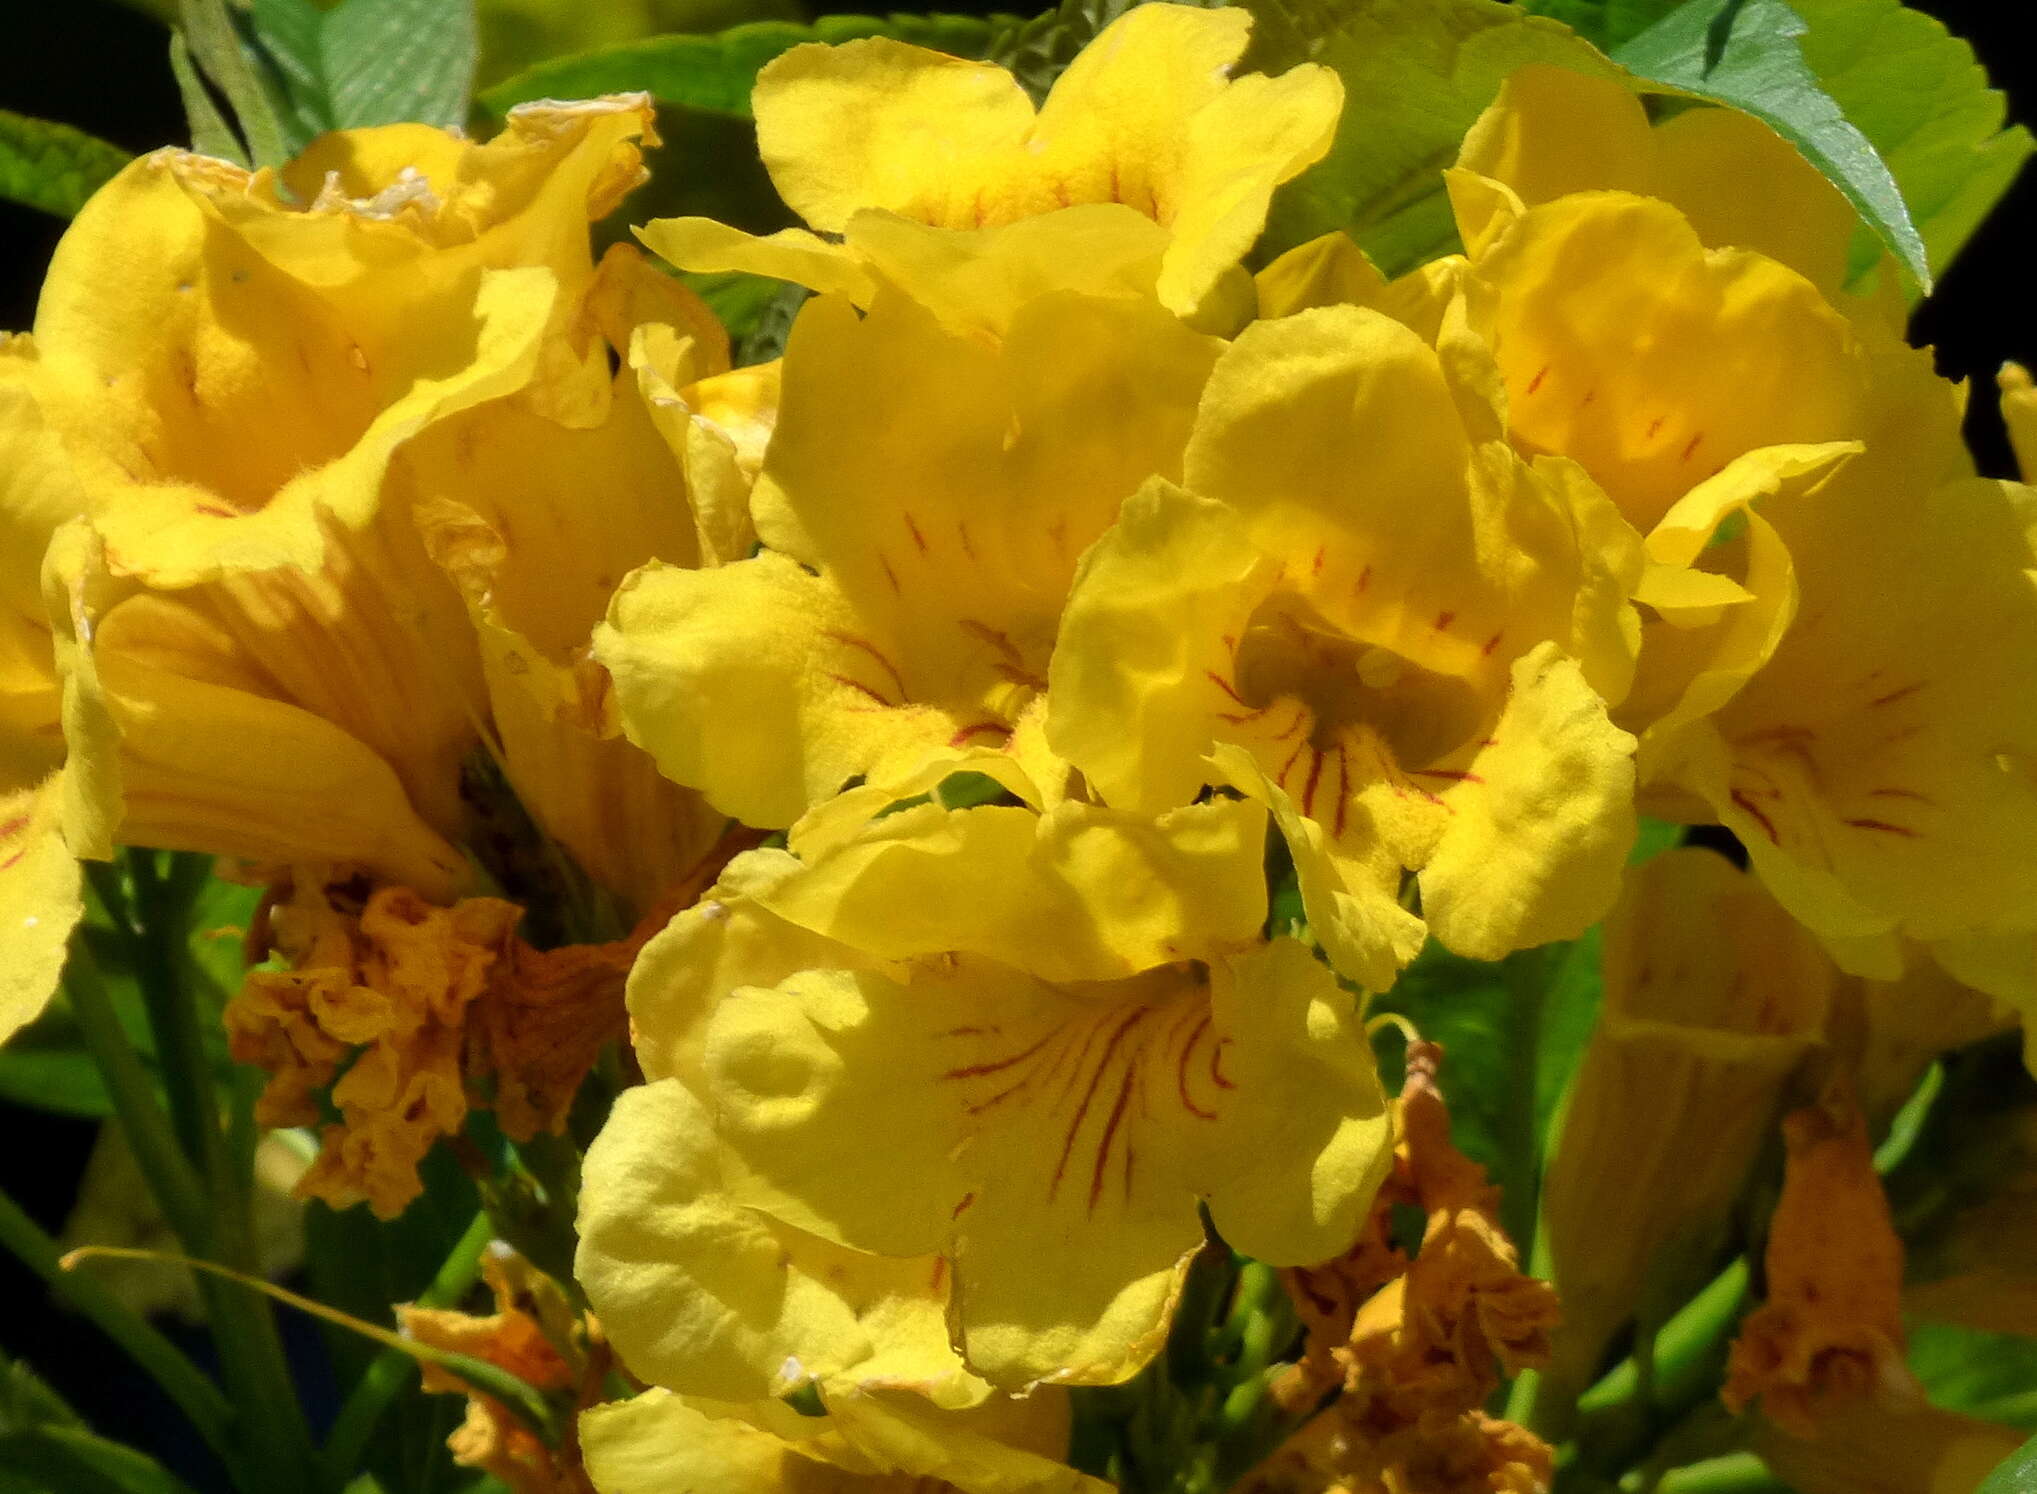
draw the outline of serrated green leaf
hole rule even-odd
[[[1456,245],[1440,174],[1454,160],[1464,133],[1496,95],[1505,76],[1529,63],[1547,63],[1603,76],[1620,76],[1609,60],[1562,24],[1492,0],[1252,0],[1256,24],[1253,65],[1280,68],[1305,59],[1327,64],[1342,76],[1347,102],[1328,156],[1275,195],[1265,246],[1270,254],[1339,228],[1349,230],[1386,273],[1394,275]]]
[[[409,121],[451,128],[466,123],[477,54],[474,0],[347,0],[324,16],[318,35],[320,66],[333,128],[354,128]]]
[[[1891,0],[1792,0],[1809,29],[1801,41],[1805,62],[1848,118],[1878,150],[1898,184],[1935,273],[1942,274],[1983,219],[2006,192],[2033,150],[2032,135],[2021,124],[2005,128],[2006,100],[1989,82],[1971,47],[1930,16]],[[1870,243],[1867,261],[1877,257]]]
[[[2037,1436],[2033,1438],[1990,1474],[1978,1487],[1975,1494],[2037,1494]]]
[[[964,57],[980,59],[1021,23],[1011,18],[939,15],[825,16],[808,27],[781,21],[755,21],[712,35],[668,35],[557,59],[513,77],[480,95],[480,104],[499,117],[518,103],[540,98],[581,98],[616,92],[645,91],[663,104],[742,118],[750,117],[750,94],[759,70],[782,52],[805,42],[837,43],[869,36],[887,36]]]
[[[1866,135],[1849,120],[1807,63],[1799,40],[1807,30],[1804,20],[1782,0],[1690,0],[1615,52],[1616,60],[1639,77],[1693,96],[1734,107],[1763,120],[1790,142],[1848,197],[1863,219],[1920,287],[1928,290],[1932,278],[1928,256],[1893,175]]]
[[[96,190],[132,159],[121,148],[66,125],[0,109],[0,197],[64,218],[72,217]]]

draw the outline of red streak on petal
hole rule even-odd
[[[1550,371],[1551,365],[1545,363],[1531,379],[1526,389],[1526,393],[1531,396],[1538,392]]]
[[[1746,793],[1739,789],[1734,789],[1730,796],[1733,802],[1758,821],[1772,843],[1779,845],[1779,836],[1772,821],[1752,800]]]
[[[1240,706],[1248,706],[1235,686],[1214,671],[1205,671],[1207,678]]]
[[[945,1072],[940,1077],[944,1080],[971,1078],[1001,1071],[1032,1057],[1056,1035],[1056,1030],[1051,1030],[1031,1046],[1019,1053],[1002,1059],[980,1064],[962,1067]],[[970,1031],[974,1029],[959,1029],[956,1031]]]
[[[1093,1214],[1101,1194],[1104,1174],[1117,1132],[1128,1105],[1137,1071],[1136,1062],[1127,1066],[1114,1104],[1106,1124],[1093,1169],[1087,1204],[1088,1213]]]
[[[1112,1033],[1097,1064],[1090,1083],[1069,1126],[1048,1194],[1049,1200],[1054,1197],[1064,1176],[1071,1151],[1084,1119],[1115,1051],[1128,1032],[1150,1015],[1153,1008],[1140,1006],[1127,1016]]]
[[[847,675],[832,672],[828,678],[865,696],[880,706],[887,708],[895,708],[894,703],[873,688]]]
[[[1349,794],[1348,755],[1346,745],[1340,741],[1336,749],[1338,763],[1338,787],[1333,830],[1335,838],[1341,840],[1345,832]]]
[[[910,513],[906,512],[902,516],[915,544],[922,554],[928,553],[928,544],[923,534]]]
[[[1917,692],[1924,688],[1924,682],[1919,681],[1887,693],[1868,702],[1869,707],[1878,707],[1891,704]]]
[[[1695,452],[1704,437],[1704,432],[1699,432],[1693,435],[1680,454],[1679,463],[1688,462]]]
[[[1304,815],[1313,817],[1313,800],[1321,774],[1324,758],[1323,752],[1316,748],[1313,752],[1312,765],[1305,783],[1302,799],[1302,811]]]
[[[1224,1090],[1234,1090],[1237,1086],[1223,1074],[1221,1067],[1222,1051],[1231,1043],[1232,1039],[1227,1036],[1222,1038],[1213,1046],[1208,1067],[1210,1080]]]
[[[1450,611],[1440,612],[1432,625],[1438,632],[1447,630],[1455,618],[1455,613]]]
[[[1917,838],[1920,832],[1911,827],[1903,826],[1876,819],[1864,818],[1848,818],[1842,822],[1856,828],[1892,834],[1907,838]]]

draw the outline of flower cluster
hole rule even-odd
[[[1836,1189],[1886,1225],[1856,1103],[1899,1099],[1960,1002],[2037,1010],[2037,489],[1978,477],[1960,441],[1961,397],[1850,271],[1848,203],[1765,125],[1718,107],[1651,118],[1624,84],[1541,66],[1510,77],[1446,176],[1462,249],[1389,281],[1340,233],[1246,269],[1274,191],[1329,149],[1342,89],[1326,67],[1237,76],[1247,14],[1150,3],[1115,21],[1036,107],[1007,72],[880,38],[794,49],[762,71],[754,107],[771,179],[808,226],[756,238],[703,218],[651,222],[639,237],[674,270],[764,275],[808,290],[780,360],[731,369],[729,337],[686,285],[626,243],[593,258],[588,228],[639,182],[653,115],[639,97],[520,108],[486,145],[407,125],[329,135],[280,172],[163,150],[130,166],[79,216],[53,263],[33,332],[0,347],[1,1036],[48,999],[82,906],[78,862],[129,844],[206,852],[267,889],[256,968],[225,1016],[235,1055],[268,1071],[262,1121],[322,1128],[305,1193],[400,1212],[427,1152],[484,1108],[514,1141],[561,1131],[605,1046],[626,1035],[633,1070],[585,1158],[575,1275],[639,1398],[585,1411],[576,1444],[598,1490],[873,1488],[904,1474],[975,1492],[1103,1488],[1066,1465],[1070,1388],[1126,1382],[1159,1352],[1208,1236],[1291,1275],[1325,1412],[1262,1472],[1267,1489],[1537,1489],[1550,1449],[1482,1409],[1503,1371],[1589,1379],[1666,1248],[1731,1206],[1842,981],[1897,1013],[1789,1131],[1793,1212],[1777,1214],[1772,1301],[1736,1355],[1730,1391],[1797,1425],[1889,1378],[1900,1248],[1835,1313],[1803,1215]],[[1380,1081],[1366,1010],[1430,941],[1479,961],[1582,934],[1616,908],[1608,968],[1626,971],[1577,1085],[1548,1226],[1570,1337],[1448,1133],[1432,1045],[1414,1044],[1400,1101]],[[1717,1164],[1597,1217],[1595,1156],[1634,1115]],[[1753,879],[1696,850],[1628,872],[1641,812],[1737,835]],[[550,1489],[494,1409],[469,1421],[477,1461]],[[1720,937],[1761,967],[1751,986],[1695,973]],[[601,1395],[583,1363],[519,1328],[556,1382]],[[1408,1204],[1429,1220],[1412,1261],[1385,1233]],[[1677,1104],[1634,1102],[1673,1069]]]

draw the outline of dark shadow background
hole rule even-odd
[[[183,140],[183,115],[167,60],[166,34],[157,22],[106,0],[0,0],[0,107],[70,123],[136,152]],[[1984,469],[1994,476],[2015,475],[1993,398],[1993,372],[2008,358],[2037,366],[2037,324],[2029,287],[2037,269],[2037,168],[2032,168],[1915,318],[1913,340],[1936,345],[1941,373],[1973,382],[1969,429]],[[155,1449],[201,1488],[217,1487],[177,1412],[83,1321],[54,1307],[36,1280],[0,1256],[0,1351],[27,1359],[104,1431]],[[95,1132],[89,1123],[0,1106],[0,1184],[52,1231],[60,1227]],[[2037,126],[2037,57],[2021,41],[2025,6],[1996,0],[1909,0],[1971,40],[2010,99],[2011,118]],[[28,329],[42,272],[64,226],[54,218],[0,202],[0,329]],[[299,1323],[288,1329],[308,1376],[307,1392],[329,1416],[331,1392],[313,1334]],[[858,11],[926,8],[956,11],[1038,9],[1038,5],[949,0],[923,7],[890,0],[881,5],[830,4],[822,10]],[[196,1354],[205,1354],[202,1335],[173,1329]]]

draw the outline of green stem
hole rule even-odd
[[[235,1412],[221,1391],[171,1341],[119,1301],[106,1287],[89,1275],[63,1270],[59,1246],[4,1191],[0,1191],[0,1244],[44,1280],[54,1293],[94,1324],[163,1389],[229,1471],[239,1467]],[[234,1480],[242,1488],[258,1487],[241,1478]]]
[[[113,1006],[97,964],[82,938],[73,942],[63,982],[75,1019],[104,1081],[124,1136],[156,1199],[187,1250],[201,1251],[211,1236],[211,1227],[204,1187],[185,1154],[178,1148],[152,1079],[135,1052]]]
[[[248,1211],[249,1181],[234,1164],[222,1125],[217,1093],[198,1008],[182,979],[189,903],[202,882],[185,862],[175,863],[168,879],[160,874],[153,851],[137,850],[126,853],[134,893],[136,968],[170,1102],[171,1118],[186,1152],[196,1160],[212,1203],[208,1247],[193,1252],[254,1276],[261,1272]],[[269,1304],[201,1275],[200,1280],[224,1377],[235,1398],[249,1409],[248,1435],[262,1469],[280,1487],[321,1488],[322,1474]]]
[[[1750,1283],[1751,1269],[1745,1258],[1737,1259],[1672,1317],[1652,1341],[1652,1356],[1625,1359],[1577,1400],[1579,1443],[1590,1463],[1601,1470],[1627,1467],[1641,1457],[1665,1426],[1676,1421],[1715,1391],[1727,1346],[1737,1328]]]
[[[1751,1453],[1740,1452],[1709,1459],[1669,1471],[1653,1486],[1658,1494],[1790,1494],[1789,1486],[1777,1480],[1758,1456]]]
[[[1501,1222],[1507,1234],[1521,1248],[1532,1248],[1538,1215],[1540,1134],[1537,1126],[1541,1041],[1548,984],[1553,974],[1552,962],[1544,955],[1516,956],[1508,967],[1508,1082],[1504,1121],[1499,1130],[1504,1148],[1505,1184],[1501,1199]]]
[[[335,1418],[322,1455],[329,1476],[338,1483],[355,1474],[361,1453],[395,1396],[408,1382],[416,1361],[393,1349],[385,1349],[369,1362]],[[484,1210],[476,1215],[417,1302],[426,1307],[448,1307],[460,1301],[478,1278],[481,1258],[494,1236],[493,1223]]]

